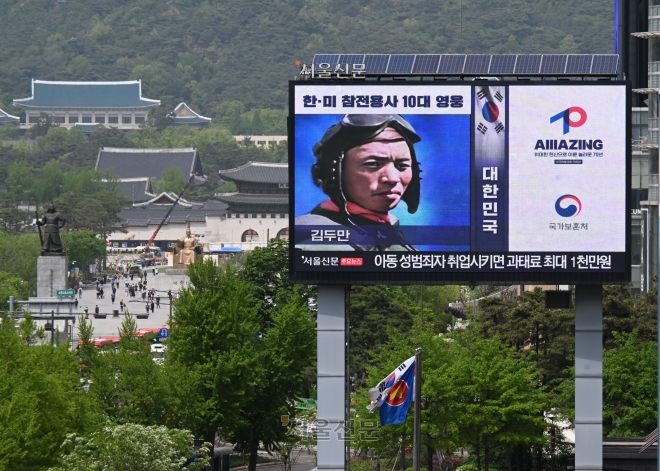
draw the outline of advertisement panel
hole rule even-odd
[[[291,278],[303,283],[520,283],[624,283],[630,280],[628,189],[630,179],[629,88],[624,82],[443,82],[370,83],[363,81],[333,83],[291,82],[289,134]]]

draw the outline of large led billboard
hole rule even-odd
[[[406,283],[624,283],[630,280],[628,188],[630,179],[629,88],[624,82],[410,82],[322,82],[300,81],[291,83],[289,133],[291,277],[294,281],[319,284]]]

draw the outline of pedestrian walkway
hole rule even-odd
[[[142,300],[140,292],[136,292],[136,298],[132,299],[125,295],[123,281],[120,281],[120,285],[116,292],[116,297],[113,305],[110,295],[112,291],[110,281],[104,285],[104,299],[96,299],[96,285],[90,285],[83,287],[83,293],[82,298],[77,298],[79,303],[75,313],[84,315],[84,309],[88,306],[89,318],[94,329],[94,337],[105,335],[116,335],[124,317],[119,306],[122,299],[126,302],[128,311],[133,315],[146,314],[145,304]],[[157,327],[168,324],[170,311],[169,300],[166,292],[156,292],[160,297],[160,308],[156,307],[154,300],[154,313],[149,315],[149,319],[136,319],[138,327]],[[99,313],[108,316],[104,319],[98,318],[94,320],[93,315],[97,304],[99,308]],[[113,310],[118,310],[120,314],[118,318],[113,318]],[[151,276],[147,277],[147,287],[151,281]],[[137,277],[133,282],[137,283]]]

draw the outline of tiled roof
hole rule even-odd
[[[229,204],[249,204],[272,205],[288,205],[289,201],[288,195],[284,194],[250,194],[234,192],[232,193],[219,193],[214,196],[219,200]]]
[[[288,164],[284,163],[277,163],[255,162],[251,161],[244,165],[233,169],[221,170],[218,173],[223,180],[239,182],[264,183],[269,183],[288,184]]]
[[[134,205],[137,206],[141,206],[152,205],[156,206],[171,205],[177,200],[177,205],[182,207],[187,208],[193,207],[194,203],[192,203],[182,198],[177,199],[178,195],[172,192],[162,192],[157,195],[152,195],[150,199],[139,204]]]
[[[96,169],[113,171],[120,179],[130,178],[155,177],[161,180],[163,171],[175,167],[179,169],[185,181],[193,174],[197,172],[195,184],[200,184],[204,182],[203,171],[197,150],[193,148],[169,149],[149,149],[111,148],[101,147],[97,158]]]
[[[172,120],[176,124],[202,124],[206,123],[211,122],[212,118],[205,117],[200,115],[193,110],[187,105],[182,101],[173,111],[173,112],[168,115]]]
[[[142,97],[140,80],[114,82],[84,82],[62,81],[46,81],[32,79],[32,97],[13,100],[15,107],[63,107],[86,108],[119,108],[154,107],[160,105],[160,101]]]
[[[206,217],[217,217],[226,214],[227,205],[216,201],[209,201],[202,203],[193,203],[193,207],[175,207],[164,224],[173,223],[202,222],[206,220]],[[119,214],[119,218],[124,221],[129,225],[156,225],[160,223],[169,210],[169,206],[154,205],[152,206],[139,206],[123,209]]]
[[[11,115],[4,111],[4,110],[0,109],[0,124],[7,123],[17,123],[20,121],[19,117]]]
[[[120,187],[130,202],[135,203],[139,203],[150,200],[154,197],[150,192],[150,183],[148,177],[140,178],[125,179],[120,181]]]

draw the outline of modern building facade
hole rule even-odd
[[[26,120],[20,127],[28,128],[38,124],[41,114],[51,116],[57,124],[68,129],[79,124],[99,124],[125,130],[136,129],[147,119],[150,110],[160,105],[160,101],[142,97],[141,80],[108,82],[50,81],[32,79],[32,94],[29,98],[13,99],[14,106],[25,110]]]
[[[624,0],[619,3],[618,20],[618,40],[617,47],[620,55],[619,72],[619,79],[631,81],[633,89],[632,128],[633,149],[632,162],[631,200],[632,224],[631,242],[632,252],[632,291],[648,291],[658,284],[658,139],[659,125],[658,94],[660,90],[660,0]]]

